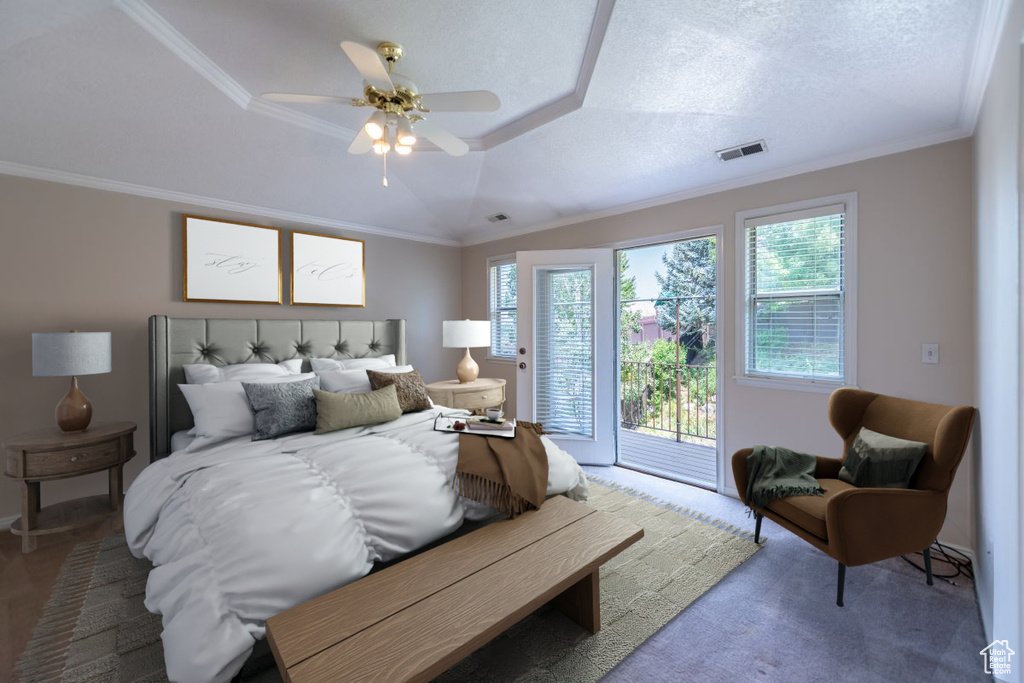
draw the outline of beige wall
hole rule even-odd
[[[974,277],[972,227],[972,161],[970,140],[962,140],[656,207],[465,248],[462,253],[463,315],[477,319],[486,316],[486,257],[526,250],[588,247],[724,224],[724,309],[720,315],[726,378],[735,377],[736,244],[735,213],[741,211],[848,192],[858,192],[858,385],[864,389],[938,403],[971,404],[974,398]],[[744,387],[729,379],[723,383],[724,438],[723,462],[727,475],[727,490],[735,491],[727,461],[736,449],[758,443],[783,444],[801,450],[839,457],[840,442],[826,419],[827,394]],[[958,471],[942,539],[964,547],[973,547],[970,462]],[[481,375],[507,378],[509,405],[515,407],[514,366],[480,360]],[[920,343],[939,342],[941,364],[920,364]]]
[[[328,230],[182,204],[0,175],[0,230],[3,238],[0,256],[0,438],[53,424],[52,409],[67,390],[67,378],[34,378],[31,374],[31,332],[76,330],[113,332],[113,372],[80,378],[80,386],[94,405],[94,420],[133,420],[140,426],[134,441],[139,455],[126,467],[126,484],[148,463],[147,319],[154,314],[187,317],[341,318],[350,319],[407,318],[410,359],[428,382],[448,378],[459,358],[458,350],[441,349],[441,319],[460,318],[460,249],[360,234],[344,235],[366,240],[367,306],[361,309],[182,302],[181,213],[186,213],[324,233]],[[105,472],[42,484],[43,505],[105,491]],[[20,491],[14,480],[0,477],[0,519],[20,512]],[[289,262],[286,238],[284,263]],[[283,282],[287,301],[287,272]]]

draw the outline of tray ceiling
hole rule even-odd
[[[456,2],[223,0],[36,0],[31,3],[4,3],[0,32],[0,172],[39,177],[312,223],[443,243],[471,243],[969,135],[973,128],[1004,0],[853,1],[828,3],[781,0],[736,3],[713,0],[537,0]],[[389,161],[390,188],[380,187],[380,157],[347,155],[346,148],[369,112],[340,105],[276,105],[255,97],[262,91],[282,91],[359,96],[362,81],[337,45],[341,40],[402,42],[407,54],[397,67],[425,92],[489,89],[501,96],[502,108],[490,114],[435,113],[432,118],[471,143],[471,153],[459,159],[425,149]],[[769,152],[732,162],[719,162],[714,150],[764,138]],[[512,219],[496,226],[485,219],[500,211]]]

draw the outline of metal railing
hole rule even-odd
[[[663,436],[671,435],[678,441],[714,442],[717,435],[717,374],[715,365],[687,365],[687,351],[679,339],[681,301],[698,297],[674,297],[654,299],[639,299],[619,302],[626,305],[643,301],[659,304],[671,303],[674,312],[674,329],[675,363],[620,360],[620,392],[622,427]]]
[[[715,368],[711,366],[685,365],[640,361],[620,363],[621,379],[620,391],[622,426],[627,429],[651,432],[666,436],[671,435],[678,441],[689,440],[683,437],[714,440],[716,436],[716,383]]]

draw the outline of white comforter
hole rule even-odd
[[[307,433],[254,443],[245,436],[199,452],[179,452],[146,468],[128,490],[125,503],[125,533],[133,555],[150,559],[155,566],[148,579],[145,605],[163,616],[163,641],[168,675],[172,681],[228,681],[242,666],[257,639],[264,637],[265,619],[366,575],[376,560],[390,560],[454,531],[466,517],[479,518],[493,511],[459,497],[451,487],[457,461],[458,435],[432,431],[439,408],[405,415],[393,422],[317,436]],[[586,497],[586,477],[573,458],[542,436],[550,459],[548,494],[565,493],[578,500]]]

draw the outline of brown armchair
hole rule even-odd
[[[759,541],[762,517],[766,516],[838,561],[837,605],[842,606],[846,566],[862,565],[913,552],[923,551],[928,585],[933,585],[929,550],[945,520],[948,492],[967,445],[976,412],[971,406],[951,407],[886,396],[856,389],[842,388],[830,396],[828,411],[830,422],[844,442],[843,457],[838,459],[818,457],[814,475],[824,492],[824,496],[796,496],[775,500],[763,509],[754,509],[756,519],[755,542]],[[837,478],[844,459],[861,427],[895,437],[929,444],[929,450],[920,463],[907,489],[883,488],[858,488]],[[741,499],[747,504],[747,457],[754,449],[746,448],[734,453],[732,463],[735,480]]]

